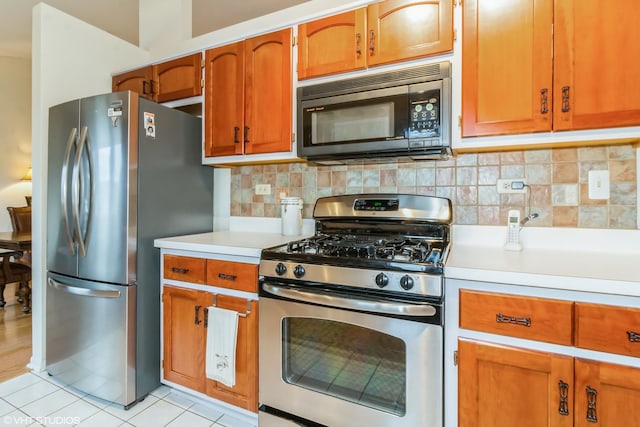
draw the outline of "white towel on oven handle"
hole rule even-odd
[[[235,384],[237,332],[238,326],[238,312],[217,307],[213,306],[208,308],[208,323],[206,339],[206,377],[220,382],[229,387],[233,387]]]

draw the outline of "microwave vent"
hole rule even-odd
[[[308,100],[323,97],[332,96],[369,90],[399,85],[404,85],[442,79],[450,77],[450,70],[451,66],[449,62],[442,62],[440,63],[430,64],[382,73],[312,85],[299,87],[299,91],[301,99]]]

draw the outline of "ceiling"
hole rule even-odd
[[[37,4],[42,2],[132,43],[138,46],[138,0],[0,0],[0,56],[21,57],[31,57],[31,20],[32,8]],[[296,5],[310,0],[243,0],[239,1],[217,0],[192,0],[192,32],[194,36],[202,35],[217,29]]]

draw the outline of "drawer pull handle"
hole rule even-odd
[[[587,402],[587,409],[586,418],[588,422],[594,423],[598,423],[597,412],[597,394],[598,394],[597,390],[588,385],[586,386]]]
[[[222,273],[219,273],[218,276],[219,279],[224,280],[235,281],[237,277],[236,275],[230,275]]]
[[[628,340],[631,342],[640,342],[640,334],[632,331],[627,331],[628,336]]]
[[[569,385],[560,379],[558,386],[559,386],[560,401],[559,404],[559,413],[562,415],[569,415],[568,402],[568,397]]]
[[[170,270],[172,270],[172,272],[180,274],[185,274],[190,270],[183,268],[174,267]]]
[[[496,313],[496,322],[499,323],[508,323],[520,325],[528,327],[532,326],[531,325],[531,318],[529,317],[524,317],[520,318],[512,316],[506,316],[500,313]]]

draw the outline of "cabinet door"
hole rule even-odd
[[[245,299],[231,296],[218,294],[216,298],[216,306],[246,314],[249,303],[250,311],[245,317],[239,317],[236,350],[236,382],[234,387],[228,387],[221,383],[208,379],[206,381],[206,393],[211,396],[251,411],[257,412],[258,406],[258,305],[256,301],[249,301]]]
[[[458,340],[458,349],[459,427],[513,426],[532,427],[550,426],[559,427],[573,427],[572,403],[573,399],[573,357],[462,340]]]
[[[243,154],[244,98],[244,49],[242,41],[206,51],[205,56],[205,157]]]
[[[192,55],[161,63],[154,66],[154,79],[157,83],[157,102],[165,102],[188,97],[199,96],[202,94],[201,81],[201,54],[197,53]]]
[[[112,77],[112,92],[115,92],[129,90],[138,93],[139,95],[149,99],[155,99],[154,96],[155,89],[153,86],[153,66],[148,66],[117,75]]]
[[[554,89],[554,128],[560,130],[640,125],[640,85],[639,81],[640,59],[640,25],[640,11],[636,0],[619,0],[613,8],[609,3],[596,0],[563,0],[556,2],[554,33],[555,60]]]
[[[575,427],[581,427],[594,426],[611,427],[635,425],[640,418],[640,369],[636,368],[595,361],[576,359],[575,364]]]
[[[388,0],[367,6],[367,33],[365,45],[367,46],[368,66],[377,65],[417,58],[432,54],[450,51],[453,49],[453,6],[451,0]]]
[[[280,31],[252,38],[245,41],[245,65],[246,69],[245,106],[244,150],[246,154],[280,152],[290,151],[292,146],[292,94],[291,29],[287,28]]]
[[[549,131],[552,127],[551,109],[555,94],[552,93],[552,46],[553,0],[512,0],[507,6],[494,0],[466,0],[463,5],[462,96],[462,137]]]
[[[366,68],[367,40],[365,29],[366,8],[359,9],[298,25],[298,80]]]
[[[165,379],[201,392],[205,392],[205,354],[206,332],[204,326],[204,309],[212,304],[212,294],[206,292],[169,286],[165,286],[163,292],[163,375]]]

